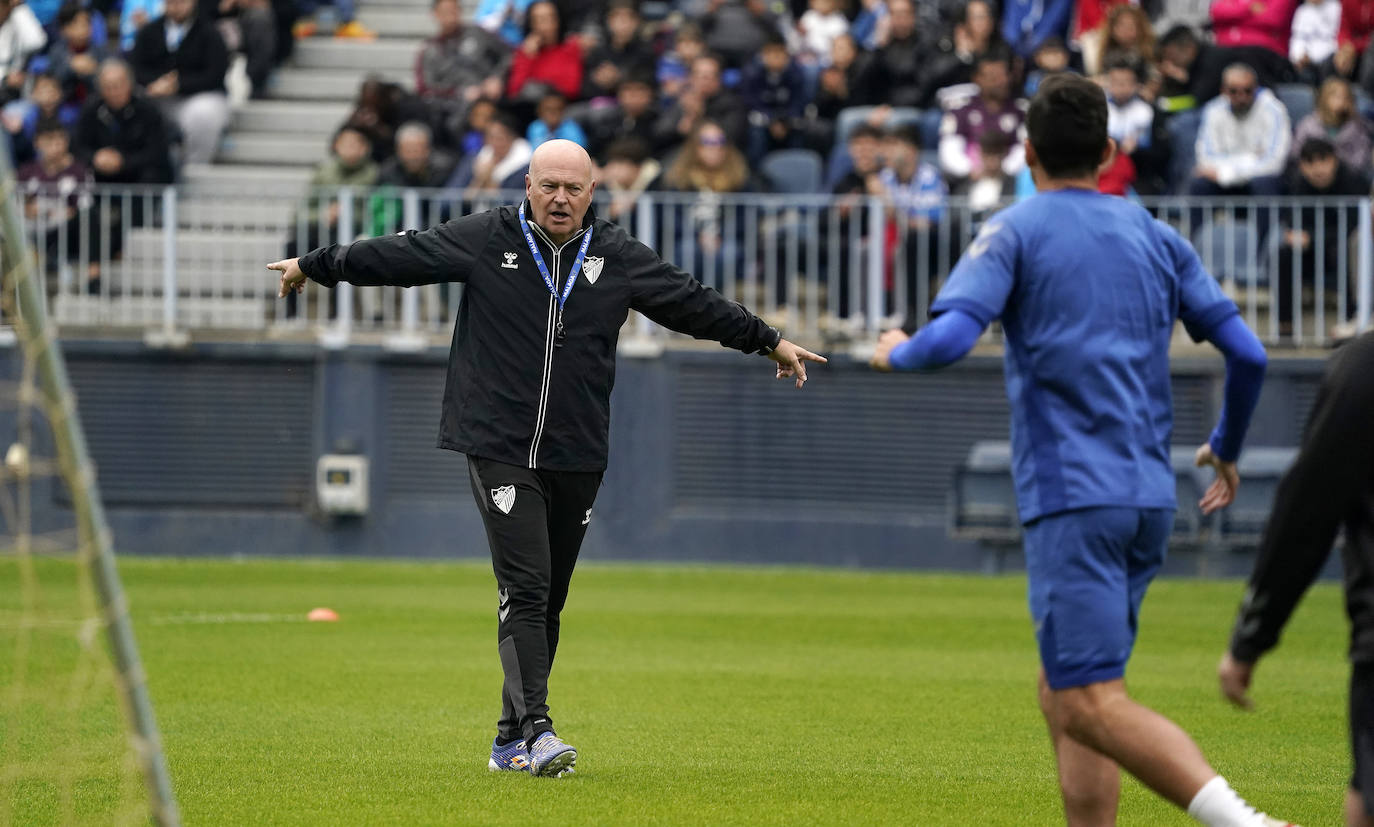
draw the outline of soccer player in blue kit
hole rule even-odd
[[[1130,699],[1123,680],[1144,593],[1164,560],[1176,506],[1170,454],[1172,411],[1168,353],[1176,319],[1195,340],[1210,340],[1226,357],[1224,404],[1219,423],[1196,457],[1218,473],[1200,504],[1207,513],[1230,504],[1239,483],[1235,463],[1262,384],[1267,359],[1262,346],[1181,235],[1130,201],[1097,192],[1098,170],[1116,151],[1108,137],[1106,100],[1099,85],[1068,74],[1045,81],[1029,107],[1026,154],[1040,193],[991,217],[965,252],[932,306],[933,321],[911,339],[899,330],[883,334],[873,360],[875,368],[925,370],[946,366],[965,355],[992,320],[1000,319],[1005,333],[1005,374],[1011,408],[1014,475],[1025,546],[1030,606],[1041,659],[1040,702],[1054,745],[1066,818],[1070,826],[1115,824],[1122,769],[1211,827],[1277,827],[1286,823],[1259,813],[1236,794],[1180,726]]]

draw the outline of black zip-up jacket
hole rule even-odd
[[[619,226],[596,218],[590,208],[579,233],[559,247],[531,220],[530,229],[561,294],[588,226],[594,232],[583,268],[564,306],[562,347],[557,347],[558,304],[537,269],[519,225],[516,207],[506,206],[446,222],[426,231],[413,231],[319,249],[300,258],[299,266],[308,278],[328,287],[339,283],[412,286],[442,282],[466,283],[452,343],[438,445],[466,454],[530,468],[580,472],[605,470],[607,462],[610,406],[618,334],[631,308],[671,329],[747,352],[768,353],[779,344],[781,334],[737,303],[731,302],[666,261]]]
[[[1282,629],[1306,589],[1321,570],[1342,526],[1346,532],[1342,555],[1347,612],[1352,626],[1350,657],[1355,663],[1374,663],[1374,331],[1343,347],[1332,359],[1317,398],[1298,457],[1281,481],[1247,592],[1234,628],[1230,649],[1235,659],[1251,663],[1277,644]]]

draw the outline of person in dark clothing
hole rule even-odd
[[[886,190],[880,177],[883,167],[881,152],[885,134],[880,128],[867,123],[861,123],[850,131],[846,142],[851,168],[833,187],[832,194],[838,196],[834,208],[839,214],[838,248],[832,253],[829,233],[821,238],[825,261],[837,260],[839,306],[835,309],[841,320],[846,320],[861,307],[859,287],[851,281],[857,273],[863,273],[863,257],[869,248],[870,216],[865,201],[872,197],[880,197]]]
[[[1302,285],[1314,285],[1318,271],[1318,255],[1320,251],[1325,288],[1333,291],[1339,288],[1336,269],[1340,248],[1358,228],[1358,209],[1351,204],[1351,198],[1363,198],[1371,190],[1368,176],[1338,161],[1333,144],[1324,138],[1310,138],[1301,146],[1298,163],[1289,175],[1288,194],[1305,198],[1344,197],[1343,202],[1319,207],[1307,201],[1295,210],[1281,209],[1278,216],[1282,232],[1278,258],[1278,307],[1281,334],[1290,335],[1293,320],[1295,275]],[[1352,275],[1346,279],[1348,314],[1354,314],[1356,278]],[[1340,231],[1343,212],[1344,234]]]
[[[1157,108],[1162,115],[1195,109],[1220,94],[1222,72],[1231,61],[1225,50],[1203,41],[1190,27],[1180,24],[1169,29],[1159,41],[1159,73],[1155,95]]]
[[[701,22],[708,50],[721,56],[729,67],[742,68],[757,54],[770,35],[781,32],[778,18],[769,8],[765,0],[708,0],[707,11]]]
[[[91,177],[89,169],[71,153],[69,136],[61,122],[55,119],[45,119],[38,123],[34,136],[39,158],[17,169],[16,176],[25,197],[25,215],[39,243],[46,252],[49,272],[56,272],[59,260],[78,266],[84,261],[86,268],[86,292],[100,293],[101,258],[118,258],[122,247],[122,235],[113,227],[102,227],[100,219],[103,212],[98,205],[89,204]]]
[[[656,123],[654,131],[654,147],[661,155],[678,147],[705,121],[715,122],[724,129],[730,144],[742,147],[746,128],[746,111],[738,96],[722,87],[722,59],[713,55],[702,55],[692,62],[688,83],[674,104],[665,110]]]
[[[635,139],[652,146],[655,126],[658,116],[654,109],[656,83],[651,72],[629,74],[616,89],[616,105],[595,110],[587,116],[586,133],[590,144],[589,149],[594,156],[604,162],[606,154],[612,144],[625,139]]]
[[[875,53],[874,97],[892,106],[919,107],[926,93],[927,74],[926,69],[929,52],[927,41],[916,29],[916,13],[911,0],[890,0],[889,5],[890,40]]]
[[[964,8],[960,19],[949,34],[940,38],[927,62],[925,82],[921,106],[928,107],[935,103],[935,93],[944,87],[972,82],[975,59],[980,54],[1005,48],[997,28],[997,13],[989,0],[969,0]]]
[[[641,35],[642,19],[639,14],[638,5],[634,0],[613,0],[607,6],[604,35],[600,43],[584,57],[583,97],[587,99],[614,96],[622,82],[631,75],[653,75],[657,59],[651,44]]]
[[[751,164],[758,165],[770,150],[799,147],[803,134],[800,129],[802,114],[807,104],[806,83],[801,69],[790,56],[784,38],[775,34],[770,37],[761,50],[758,58],[749,64],[741,81],[741,92],[748,110],[749,127],[746,154]]]
[[[92,169],[96,183],[123,184],[164,184],[172,182],[169,139],[165,122],[156,105],[134,94],[132,76],[128,65],[118,59],[111,59],[102,64],[98,80],[100,96],[89,102],[77,120],[73,137],[74,155]]]
[[[224,81],[228,68],[228,54],[224,41],[211,21],[195,16],[195,0],[166,0],[164,16],[152,21],[139,30],[129,57],[135,78],[148,97],[161,105],[165,116],[178,125],[184,137],[184,156],[187,163],[210,163],[216,154],[220,137],[227,125],[230,113]]]
[[[1228,647],[1217,670],[1222,691],[1231,702],[1247,709],[1251,703],[1247,694],[1260,658],[1277,645],[1281,632],[1299,601],[1323,567],[1342,529],[1346,537],[1342,551],[1346,608],[1351,624],[1349,721],[1354,768],[1345,799],[1345,822],[1352,827],[1374,825],[1374,381],[1374,332],[1366,332],[1333,355],[1317,395],[1296,461],[1281,480]]]
[[[510,50],[502,40],[479,26],[463,23],[458,0],[433,0],[432,11],[438,29],[435,35],[424,42],[417,54],[415,68],[415,88],[417,97],[434,112],[436,122],[442,126],[447,138],[455,144],[459,141],[467,108],[481,98],[499,99],[504,89],[504,79],[511,59]]]
[[[424,232],[413,231],[325,248],[268,266],[282,272],[280,296],[303,289],[306,278],[331,287],[340,282],[410,286],[450,281],[465,283],[450,358],[438,445],[467,454],[471,483],[490,541],[498,598],[498,649],[505,676],[501,713],[488,767],[557,777],[573,769],[577,751],[556,736],[547,703],[547,682],[559,639],[561,611],[607,459],[610,397],[618,334],[631,308],[668,327],[741,350],[766,354],[777,364],[776,376],[805,383],[805,362],[826,360],[785,340],[762,320],[665,261],[618,225],[597,218],[590,207],[595,188],[590,156],[572,141],[555,140],[542,145],[531,159],[524,202],[454,219]]]
[[[108,47],[91,43],[92,30],[89,10],[83,7],[78,0],[68,0],[59,9],[56,21],[61,37],[50,42],[46,55],[49,62],[47,71],[56,77],[61,86],[64,102],[82,105],[94,94],[99,64],[110,55]]]

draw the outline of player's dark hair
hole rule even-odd
[[[1067,73],[1050,77],[1043,82],[1030,104],[1026,120],[1028,137],[1041,165],[1052,178],[1071,178],[1092,174],[1100,164],[1103,151],[1107,144],[1107,103],[1102,87],[1085,78]]]
[[[869,123],[864,122],[859,124],[851,129],[847,136],[847,141],[852,141],[861,138],[870,138],[876,140],[880,140],[884,135],[883,131],[879,128]]]
[[[919,150],[922,145],[921,135],[918,127],[914,124],[904,123],[906,124],[897,124],[889,128],[886,134],[886,137],[914,147]]]
[[[89,10],[83,6],[80,0],[67,0],[60,7],[57,13],[56,22],[59,29],[64,28],[68,25],[80,15],[85,14],[89,15]]]
[[[1336,153],[1334,144],[1326,138],[1317,136],[1305,140],[1299,149],[1299,160],[1304,163],[1335,157]]]

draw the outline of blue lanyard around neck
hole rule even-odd
[[[561,312],[578,276],[592,236],[592,227],[585,229],[584,238],[574,261],[562,293],[558,291],[554,278],[551,274],[537,246],[525,216],[525,205],[522,200],[518,213],[520,226],[535,263],[549,291],[557,300]]]

